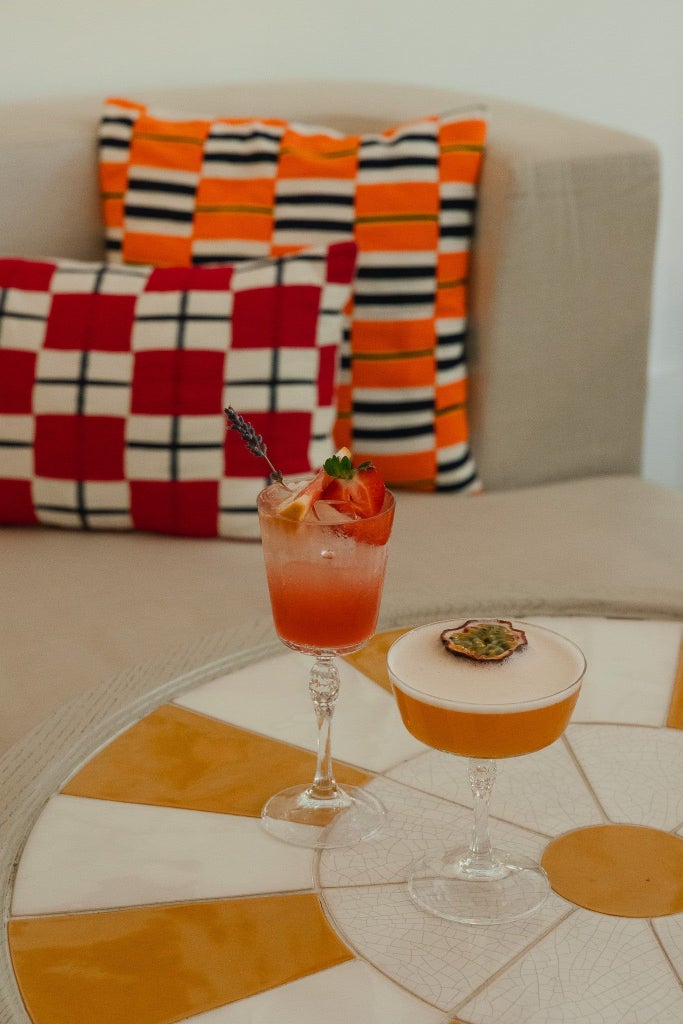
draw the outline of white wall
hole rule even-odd
[[[409,81],[497,95],[553,109],[649,137],[659,145],[663,163],[663,191],[654,296],[644,472],[649,479],[683,488],[683,204],[680,198],[683,169],[683,3],[679,0],[390,0],[118,0],[110,4],[89,0],[3,0],[2,31],[5,43],[0,67],[0,99],[9,100],[84,92],[135,95],[135,89],[236,80],[328,77],[372,81]]]

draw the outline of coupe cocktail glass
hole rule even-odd
[[[394,515],[394,498],[387,490],[383,508],[377,515],[363,519],[340,519],[330,507],[325,522],[309,517],[297,522],[278,514],[277,509],[289,492],[278,482],[264,489],[257,499],[266,573],[275,628],[282,642],[291,649],[315,657],[308,682],[318,727],[317,765],[313,782],[284,789],[269,799],[262,811],[262,822],[270,833],[287,842],[301,846],[321,848],[348,846],[372,835],[381,826],[385,812],[382,803],[361,788],[338,784],[334,778],[331,751],[331,723],[340,684],[335,658],[361,649],[375,632],[384,580],[388,542]]]
[[[563,734],[577,699],[586,665],[583,654],[575,644],[551,629],[515,621],[510,624],[526,634],[527,644],[500,662],[482,662],[448,652],[441,641],[441,632],[456,625],[453,621],[434,623],[415,628],[396,640],[388,652],[388,668],[400,714],[407,729],[418,739],[434,748],[468,758],[468,775],[474,800],[474,821],[469,844],[426,856],[412,865],[409,880],[410,897],[423,909],[444,919],[475,924],[495,924],[522,918],[538,910],[549,893],[549,883],[540,863],[492,849],[488,828],[488,808],[495,781],[497,760],[531,753],[551,744]]]

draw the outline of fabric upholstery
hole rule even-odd
[[[210,268],[148,268],[68,261],[0,260],[0,522],[53,525],[86,529],[133,529],[194,536],[259,537],[255,500],[269,472],[265,462],[249,453],[234,431],[227,431],[223,408],[232,403],[266,440],[272,462],[285,474],[301,474],[317,468],[333,449],[334,384],[344,309],[356,258],[353,241],[283,257]]]
[[[359,249],[348,343],[344,346],[338,392],[337,444],[349,445],[358,459],[372,459],[389,484],[420,489],[478,491],[479,483],[470,448],[466,408],[467,397],[466,342],[469,257],[486,128],[481,112],[471,110],[427,117],[372,133],[345,135],[332,130],[273,119],[252,120],[230,118],[190,119],[164,114],[132,101],[109,100],[100,129],[100,172],[108,258],[159,265],[194,265],[291,252],[304,245],[354,238]]]
[[[158,108],[185,112],[188,117],[229,109],[235,117],[254,118],[267,110],[276,118],[326,125],[345,134],[382,131],[382,127],[466,104],[485,104],[488,125],[486,151],[479,188],[470,285],[468,356],[469,391],[468,422],[477,468],[488,492],[562,479],[606,473],[636,473],[640,470],[652,275],[659,188],[659,158],[655,145],[634,135],[502,99],[407,83],[328,81],[225,82],[204,86],[144,90],[139,99]],[[5,252],[29,257],[64,256],[80,259],[103,259],[103,235],[98,202],[96,138],[102,95],[0,104],[0,221]]]

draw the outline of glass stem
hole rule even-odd
[[[333,773],[331,749],[331,733],[332,719],[340,686],[340,677],[333,656],[322,654],[317,657],[310,673],[309,688],[315,711],[318,729],[318,742],[316,771],[311,793],[318,799],[334,799],[339,791]]]
[[[476,873],[490,871],[494,864],[488,828],[488,809],[496,778],[496,761],[491,759],[479,759],[471,758],[468,763],[468,777],[473,795],[474,809],[474,818],[467,861],[468,869]]]

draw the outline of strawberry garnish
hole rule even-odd
[[[337,508],[356,518],[367,518],[378,514],[382,509],[385,498],[385,487],[382,477],[370,462],[365,462],[355,468],[352,463],[350,450],[341,448],[335,455],[326,460],[323,469],[330,479],[321,495],[324,500],[334,502]]]

